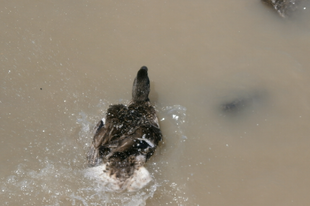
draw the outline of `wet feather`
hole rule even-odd
[[[149,80],[146,67],[142,67],[138,72],[133,84],[132,95],[132,100],[128,106],[120,104],[110,105],[106,114],[105,123],[103,120],[99,121],[87,158],[89,166],[93,167],[100,166],[104,168],[100,176],[105,185],[113,185],[112,191],[117,191],[126,189],[129,191],[137,190],[145,186],[151,179],[150,175],[147,170],[143,167],[145,163],[154,153],[158,144],[162,140],[162,136],[155,110],[151,104],[148,97],[150,90]]]

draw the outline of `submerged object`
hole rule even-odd
[[[148,97],[150,90],[150,84],[148,76],[148,69],[144,65],[138,72],[133,84],[132,93],[132,100],[128,106],[120,104],[110,105],[106,114],[106,118],[101,120],[97,125],[96,131],[89,151],[87,157],[88,165],[92,167],[88,169],[87,173],[100,181],[108,190],[115,191],[124,191],[122,190],[134,191],[139,190],[149,183],[152,179],[148,171],[144,166],[145,162],[153,155],[159,142],[162,140],[162,136],[155,109],[151,104]]]
[[[224,112],[228,112],[233,113],[233,112],[235,113],[241,110],[247,106],[250,99],[244,98],[237,99],[239,98],[236,99],[231,101],[223,104],[221,107]]]
[[[232,93],[230,97],[226,97],[219,106],[220,111],[224,116],[228,116],[233,117],[242,116],[250,112],[252,112],[266,105],[266,102],[268,97],[268,93],[264,90],[253,90],[255,91],[231,92]]]
[[[280,16],[285,17],[290,15],[290,14],[298,9],[298,5],[304,0],[262,0],[262,1],[267,3],[273,7],[280,15]]]

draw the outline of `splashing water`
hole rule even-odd
[[[3,205],[82,205],[86,206],[91,205],[124,205],[129,206],[146,205],[146,201],[155,202],[159,202],[159,204],[172,203],[178,205],[185,205],[188,199],[185,195],[182,187],[167,178],[166,171],[170,160],[177,158],[178,155],[176,151],[181,151],[184,146],[186,139],[183,129],[185,122],[186,112],[186,108],[178,105],[164,107],[158,110],[158,113],[161,118],[161,125],[166,127],[167,135],[164,134],[164,139],[165,145],[174,142],[175,151],[166,152],[159,147],[159,149],[146,165],[154,180],[144,188],[136,192],[110,193],[102,185],[94,180],[85,177],[85,154],[92,140],[93,130],[98,120],[102,118],[98,114],[94,115],[89,115],[85,112],[81,111],[76,119],[79,130],[77,135],[75,134],[70,137],[63,138],[63,141],[55,148],[48,145],[43,147],[40,142],[37,142],[32,151],[34,158],[23,159],[9,175],[0,179],[0,193]],[[101,111],[106,111],[108,105],[103,100],[97,106]]]

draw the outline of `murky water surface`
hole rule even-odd
[[[130,1],[96,1],[72,0],[28,1],[12,0],[0,2],[0,58],[1,62],[0,69],[0,197],[2,205],[209,205],[228,206],[250,205],[254,206],[295,205],[307,205],[310,201],[309,135],[310,131],[310,58],[310,4],[289,19],[282,19],[272,10],[257,0],[215,1]],[[142,190],[134,193],[109,193],[96,182],[85,177],[85,155],[92,138],[94,125],[104,116],[109,104],[128,103],[131,97],[131,86],[137,71],[143,65],[148,66],[151,83],[150,98],[157,110],[164,136],[164,140],[146,166],[153,176],[154,181]]]

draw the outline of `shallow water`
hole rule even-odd
[[[2,205],[220,205],[306,205],[310,200],[308,193],[310,186],[308,160],[310,156],[309,146],[310,98],[308,90],[310,82],[310,42],[309,5],[288,19],[282,19],[272,10],[257,0],[241,0],[224,3],[220,1],[178,1],[178,3],[166,1],[88,1],[22,1],[14,0],[0,2],[1,34],[0,65],[0,142],[0,196]],[[163,134],[164,140],[146,166],[153,176],[153,182],[141,191],[134,193],[109,193],[97,183],[85,177],[85,155],[92,138],[94,126],[104,115],[109,104],[128,103],[131,97],[131,86],[137,71],[143,65],[148,66],[151,83],[150,98],[157,110]]]

